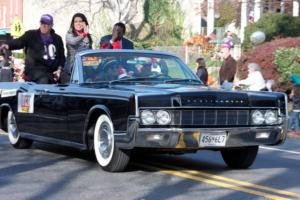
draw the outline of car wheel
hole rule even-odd
[[[97,161],[102,168],[106,171],[114,172],[123,171],[126,167],[129,162],[130,155],[129,151],[122,150],[117,147],[114,140],[114,131],[112,122],[108,116],[106,115],[101,115],[97,120],[94,131],[94,149]]]
[[[227,165],[228,167],[238,169],[245,169],[250,167],[253,163],[256,157],[259,147],[257,146],[250,146],[252,147],[248,147],[237,149],[229,149],[221,150],[221,152],[223,159]]]
[[[10,144],[14,147],[18,149],[28,148],[32,145],[33,141],[28,139],[22,138],[20,137],[20,133],[19,133],[16,122],[15,117],[12,111],[10,111],[8,112],[7,121],[7,131]]]

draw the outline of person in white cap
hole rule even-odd
[[[40,25],[39,29],[26,31],[20,38],[14,39],[0,46],[0,50],[4,49],[11,50],[21,49],[24,48],[26,56],[25,61],[25,69],[23,77],[25,81],[29,81],[44,84],[46,84],[58,82],[65,62],[64,48],[62,38],[56,34],[52,27],[53,27],[53,17],[48,14],[43,14],[40,19]]]

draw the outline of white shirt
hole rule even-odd
[[[259,71],[256,71],[249,73],[247,78],[243,80],[241,80],[237,83],[240,84],[245,85],[249,87],[249,90],[255,91],[259,91],[264,88],[266,87],[264,78],[263,77],[261,72]]]

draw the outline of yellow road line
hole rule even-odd
[[[133,165],[139,166],[144,168],[158,171],[164,173],[177,176],[196,181],[210,184],[233,190],[239,191],[255,195],[260,196],[271,199],[276,200],[288,200],[289,198],[278,196],[267,193],[254,190],[241,187],[237,186],[227,183],[220,182],[213,180],[201,177],[195,176],[190,174],[172,170],[168,169],[163,169],[159,167],[151,166],[143,164],[137,163],[133,163]]]
[[[300,199],[300,194],[298,193],[282,190],[277,189],[251,183],[224,177],[216,175],[211,174],[204,172],[196,170],[190,170],[185,168],[181,168],[176,166],[172,166],[160,163],[152,162],[148,162],[151,164],[152,164],[169,168],[182,171],[183,172],[192,174],[199,175],[215,179],[244,186],[263,190],[268,191],[270,191],[279,194],[291,196],[296,197]]]

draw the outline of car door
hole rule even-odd
[[[67,112],[65,98],[65,88],[58,85],[52,85],[37,85],[35,89],[35,113],[37,118],[36,121],[36,125],[38,129],[38,135],[48,137],[59,139],[66,139],[68,132]]]

